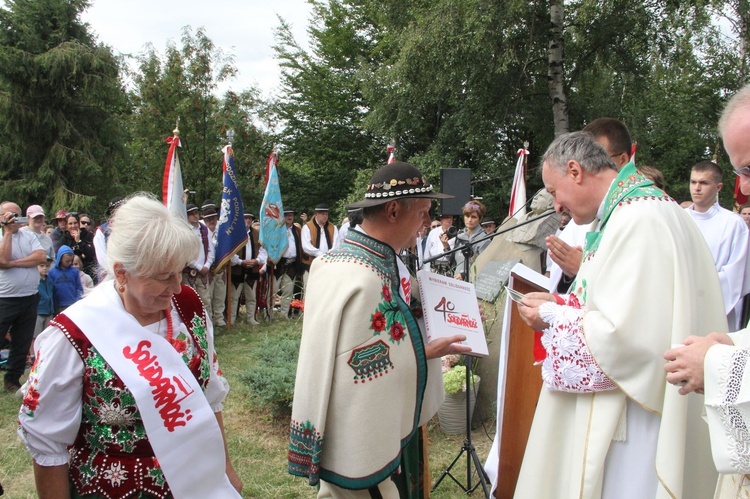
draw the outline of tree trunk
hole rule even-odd
[[[564,86],[563,63],[563,34],[564,12],[564,0],[550,0],[550,10],[551,24],[548,51],[548,89],[552,104],[555,136],[569,132],[569,123],[567,101]]]

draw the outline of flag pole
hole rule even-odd
[[[228,331],[232,331],[232,299],[233,285],[231,279],[231,262],[224,267],[225,279],[227,289],[225,305],[225,309],[227,311],[227,318],[226,322]],[[234,133],[234,129],[229,129],[226,134],[228,144],[231,148],[233,144]]]
[[[524,175],[523,173],[524,185],[528,174],[528,154],[524,154]],[[524,141],[523,144],[524,150],[528,151],[529,143],[528,141]]]

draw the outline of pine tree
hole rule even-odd
[[[0,198],[13,200],[22,205],[36,203],[47,207],[50,211],[58,208],[89,209],[93,206],[105,204],[110,190],[116,185],[115,166],[120,156],[118,113],[126,104],[119,77],[120,66],[109,47],[97,42],[80,16],[89,4],[86,0],[7,0],[5,8],[0,8],[0,158]],[[95,203],[97,194],[101,199]]]

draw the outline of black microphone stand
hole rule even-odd
[[[431,489],[433,493],[447,475],[468,495],[473,493],[481,484],[485,499],[490,498],[489,483],[489,478],[484,468],[472,442],[471,427],[471,397],[476,398],[477,393],[472,382],[472,368],[473,358],[465,353],[464,358],[466,366],[466,401],[465,405],[466,419],[466,437],[458,454],[451,463],[442,473]],[[511,231],[518,227],[529,224],[547,217],[554,213],[554,210],[549,210],[543,214],[520,223],[512,227],[492,233],[473,242],[467,241],[462,245],[425,260],[424,263],[428,263],[437,259],[454,253],[460,250],[464,256],[463,271],[468,280],[470,265],[470,260],[474,253],[473,249],[474,245]],[[465,452],[467,456],[466,481],[465,486],[450,472]],[[473,474],[472,469],[472,461],[478,473],[479,482],[472,485]]]

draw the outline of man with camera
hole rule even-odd
[[[0,332],[10,331],[10,348],[4,381],[4,389],[14,392],[20,388],[20,377],[24,373],[26,360],[31,344],[36,321],[38,297],[37,290],[39,279],[37,265],[46,262],[45,250],[33,232],[19,230],[27,220],[21,217],[21,209],[16,203],[5,202],[0,205],[0,226],[2,230],[2,238],[0,242]]]
[[[439,218],[441,225],[434,228],[430,231],[426,245],[426,250],[424,255],[424,259],[431,258],[454,248],[456,240],[457,229],[453,224],[454,218],[452,215],[442,214]],[[452,254],[438,259],[431,263],[431,271],[441,274],[453,276],[452,271],[453,264]]]

